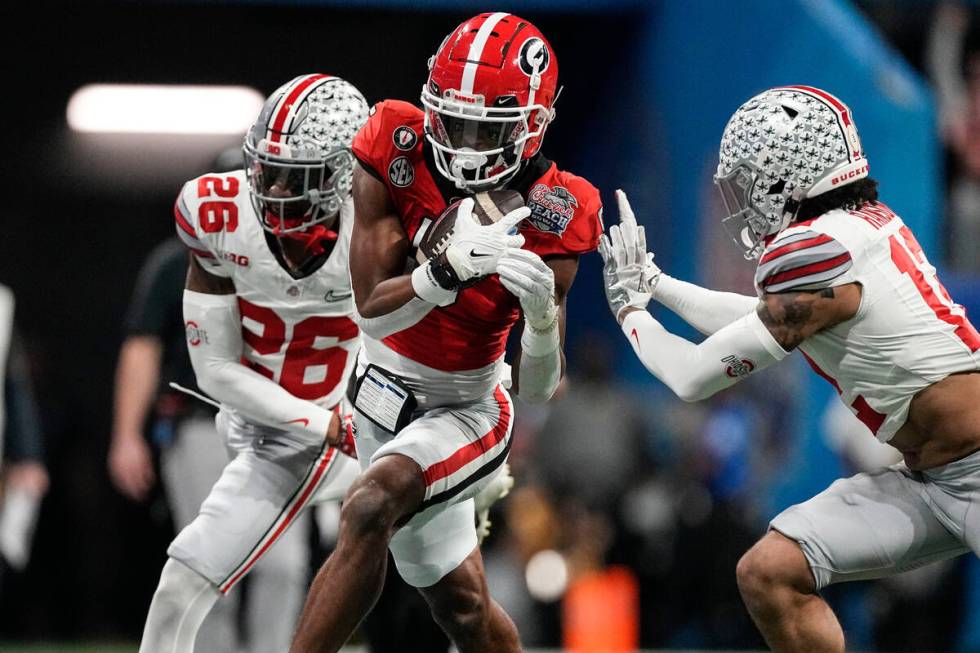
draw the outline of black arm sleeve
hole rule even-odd
[[[28,363],[23,345],[15,329],[11,340],[6,377],[4,383],[4,398],[6,409],[5,447],[4,459],[15,462],[43,462],[44,452],[44,444],[40,420],[29,372]]]
[[[151,253],[141,270],[124,321],[124,335],[128,337],[138,335],[152,335],[164,338],[173,320],[173,315],[180,315],[183,281],[187,267],[187,253],[180,241],[172,237],[160,245]]]

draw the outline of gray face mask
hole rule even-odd
[[[780,225],[776,224],[751,201],[752,191],[759,176],[758,170],[748,163],[742,163],[728,174],[723,176],[715,175],[714,180],[720,191],[728,215],[722,221],[723,226],[746,258],[750,260],[757,258],[763,249],[766,236],[776,231]]]

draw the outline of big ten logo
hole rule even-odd
[[[219,250],[218,254],[221,259],[228,261],[242,267],[248,267],[250,261],[248,255],[242,255],[226,250]]]

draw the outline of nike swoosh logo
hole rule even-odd
[[[637,347],[638,351],[641,347],[640,346],[640,342],[638,338],[638,334],[636,328],[632,328],[630,336],[635,340]]]
[[[469,255],[473,258],[477,258],[488,257],[494,255],[491,253],[482,253],[478,252],[475,250],[471,249],[471,251]]]
[[[307,427],[309,424],[309,420],[306,418],[298,418],[285,422],[283,422],[284,424],[301,423],[303,427]]]
[[[340,301],[350,298],[352,295],[352,290],[345,293],[337,293],[332,290],[329,290],[324,297],[325,301],[329,302],[333,302]]]

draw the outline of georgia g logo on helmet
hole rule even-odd
[[[548,47],[542,40],[536,37],[532,37],[525,41],[519,52],[518,60],[518,64],[520,68],[528,77],[532,77],[536,74],[540,75],[548,68],[550,61],[550,55]]]

